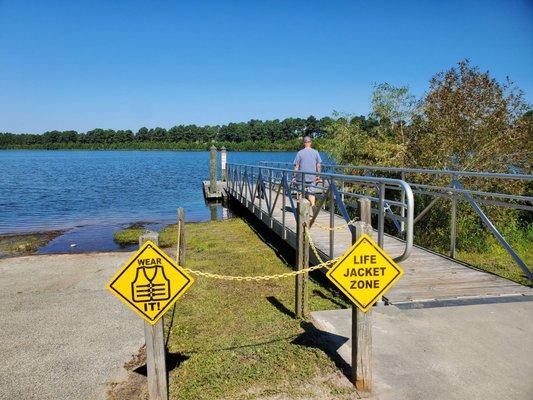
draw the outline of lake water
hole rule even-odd
[[[142,221],[151,223],[154,228],[176,221],[176,207],[184,207],[187,221],[202,221],[210,219],[211,211],[204,201],[200,182],[209,178],[209,152],[151,151],[0,151],[0,234],[30,232],[59,229],[67,229],[68,233],[54,241],[40,252],[64,251],[67,246],[75,251],[112,250],[117,247],[109,239],[114,231],[133,222]],[[279,152],[228,152],[228,162],[254,164],[262,160],[283,161],[292,161],[295,153]],[[218,213],[223,212],[219,206]]]

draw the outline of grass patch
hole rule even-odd
[[[525,276],[523,272],[515,261],[503,247],[499,244],[495,238],[492,237],[488,239],[488,249],[485,251],[474,252],[470,251],[457,251],[457,259],[463,261],[487,271],[516,282],[522,284],[531,286],[531,282]],[[530,269],[533,264],[533,252],[531,251],[533,240],[533,228],[529,226],[529,229],[516,237],[512,237],[511,245],[516,252]]]
[[[121,246],[125,246],[139,243],[139,236],[146,230],[143,228],[127,228],[113,233],[113,238],[115,242]]]
[[[355,392],[324,351],[319,349],[321,344],[315,334],[311,333],[306,323],[292,318],[294,307],[294,278],[261,282],[218,281],[197,277],[193,286],[177,303],[172,326],[170,312],[166,318],[166,330],[169,334],[169,352],[182,362],[169,373],[170,395],[171,399],[221,399],[280,398],[332,399],[353,398]],[[186,265],[191,268],[217,273],[235,275],[261,275],[287,272],[290,268],[240,218],[217,222],[186,224],[187,247],[186,252]],[[344,307],[349,305],[318,276],[309,282],[310,310],[317,310]],[[161,234],[162,242],[172,245],[176,235],[176,226],[168,226]]]
[[[52,240],[63,233],[63,231],[50,231],[48,232],[43,232],[27,234],[7,235],[0,236],[0,258],[33,254],[36,251],[41,247],[45,245]]]
[[[113,238],[115,242],[121,246],[136,245],[139,241],[139,237],[147,230],[145,226],[148,223],[137,222],[124,229],[113,233]],[[176,225],[171,225],[163,228],[159,233],[159,245],[162,247],[169,247],[175,245],[177,231]]]

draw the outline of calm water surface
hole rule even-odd
[[[79,250],[110,250],[114,245],[105,245],[113,231],[131,222],[144,221],[157,225],[175,222],[177,206],[185,207],[187,221],[201,221],[210,219],[210,210],[203,200],[201,181],[209,177],[209,152],[145,151],[22,151],[0,151],[0,234],[29,232],[68,228],[69,232],[62,240],[74,244]],[[295,153],[275,152],[264,153],[246,152],[229,152],[228,162],[256,164],[260,160],[292,161]],[[89,236],[93,238],[91,247],[79,248],[80,244]],[[59,247],[64,247],[60,240]]]

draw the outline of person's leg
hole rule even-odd
[[[314,185],[313,184],[313,182],[308,182],[310,183],[306,183],[307,188],[306,189],[306,197],[309,201],[311,206],[314,206],[315,204],[316,198],[314,192],[314,188],[310,186]]]

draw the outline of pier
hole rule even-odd
[[[320,174],[320,183],[305,188],[298,176],[303,173],[293,171],[286,165],[264,163],[260,165],[227,164],[227,192],[231,204],[249,211],[250,217],[262,222],[267,228],[293,248],[297,249],[297,198],[311,190],[316,196],[316,205],[310,218],[310,235],[317,252],[310,251],[310,263],[336,258],[343,254],[351,245],[354,228],[351,224],[358,198],[365,197],[371,199],[373,219],[373,237],[403,268],[406,274],[382,299],[388,304],[422,306],[426,303],[456,301],[478,301],[482,299],[491,299],[533,296],[533,289],[478,269],[472,266],[454,259],[456,234],[452,226],[452,256],[446,256],[413,244],[414,224],[421,220],[433,203],[418,215],[414,215],[414,194],[426,189],[402,180],[354,173],[350,174],[332,171],[337,165]],[[496,194],[486,194],[461,188],[455,182],[451,188],[443,187],[430,193],[436,197],[449,195],[455,203],[461,195],[475,205],[498,201]],[[531,198],[515,196],[511,200],[530,209]],[[510,196],[501,194],[499,202],[503,204]],[[523,273],[531,278],[527,265]],[[432,171],[445,174],[445,171]]]

